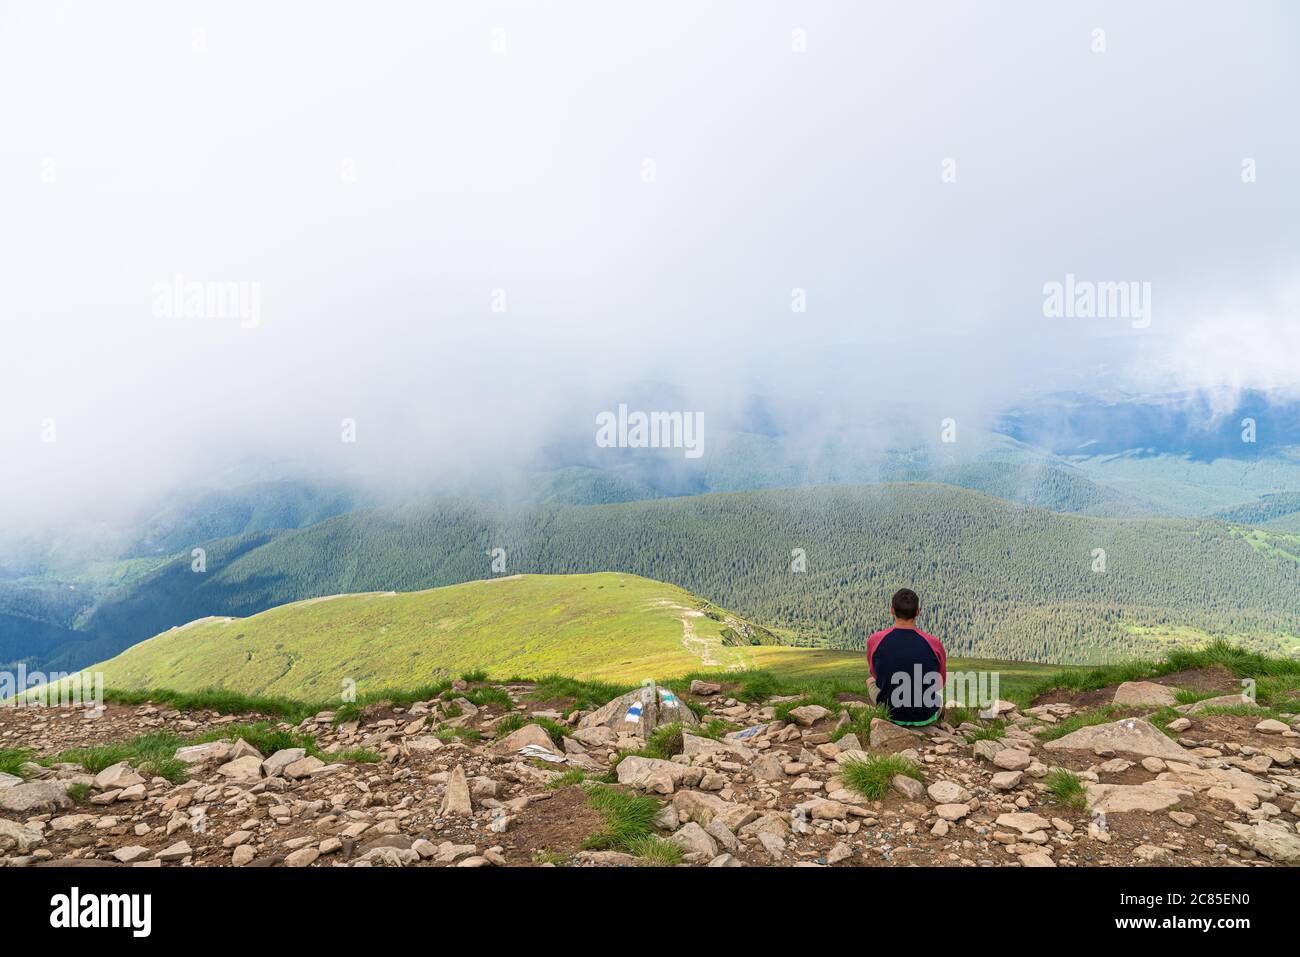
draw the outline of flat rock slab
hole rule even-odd
[[[1081,728],[1056,740],[1047,742],[1045,746],[1046,750],[1077,750],[1094,752],[1100,750],[1129,753],[1145,757],[1149,756],[1185,762],[1192,765],[1200,764],[1198,759],[1189,751],[1167,737],[1149,721],[1139,718],[1129,718],[1118,721]]]
[[[887,720],[879,718],[872,718],[871,725],[869,747],[874,748],[911,747],[916,745],[920,736],[917,732],[894,724]]]
[[[1176,709],[1186,714],[1197,714],[1211,707],[1233,707],[1254,704],[1251,700],[1240,693],[1219,696],[1201,700],[1189,705],[1180,706]]]
[[[1110,813],[1140,811],[1154,813],[1174,807],[1183,800],[1192,796],[1192,792],[1166,783],[1146,783],[1135,785],[1103,784],[1088,784],[1085,791],[1090,810]]]
[[[1272,821],[1261,821],[1252,826],[1234,822],[1226,822],[1226,827],[1235,833],[1239,842],[1265,857],[1278,863],[1287,864],[1300,864],[1300,835],[1292,832],[1283,825]]]

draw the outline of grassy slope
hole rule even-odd
[[[748,649],[722,647],[720,622],[695,614],[687,619],[699,641],[686,645],[682,618],[702,602],[681,588],[630,575],[603,573],[571,576],[516,576],[408,593],[372,593],[311,600],[278,607],[246,619],[214,619],[168,631],[130,649],[100,666],[110,686],[132,688],[151,685],[183,690],[219,685],[244,692],[319,698],[337,694],[342,680],[352,678],[363,688],[417,684],[480,666],[497,676],[559,672],[576,677],[629,681],[701,668],[704,646],[717,661],[746,666]]]
[[[766,646],[723,647],[721,634],[727,623],[688,613],[704,603],[681,588],[632,575],[599,573],[567,576],[518,576],[409,593],[371,593],[293,603],[244,619],[213,619],[165,632],[98,666],[110,687],[128,689],[159,687],[184,692],[219,686],[243,693],[323,701],[337,696],[345,679],[356,680],[359,693],[410,687],[480,667],[496,678],[559,673],[578,678],[628,683],[731,668],[764,669],[787,681],[863,684],[868,674],[862,653]],[[953,661],[952,668],[1000,670],[1004,696],[1056,669],[1052,666],[972,659]],[[683,617],[688,621],[695,640],[686,640]]]

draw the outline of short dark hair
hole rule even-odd
[[[903,588],[895,592],[891,600],[891,608],[893,612],[899,619],[908,620],[915,619],[919,611],[920,601],[916,593],[909,588]]]

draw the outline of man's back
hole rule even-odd
[[[874,633],[868,640],[867,653],[870,670],[879,689],[878,703],[888,705],[890,718],[895,723],[916,724],[928,723],[936,717],[943,704],[943,686],[946,679],[946,650],[938,639],[913,627],[895,627]]]

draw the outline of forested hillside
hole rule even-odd
[[[942,635],[954,653],[1061,662],[1096,661],[1149,652],[1174,636],[1228,635],[1289,652],[1300,632],[1300,563],[1286,555],[1259,548],[1222,522],[1196,519],[1099,519],[1055,514],[944,486],[906,484],[751,492],[588,507],[536,506],[513,509],[462,501],[355,512],[278,536],[247,536],[210,545],[206,573],[191,572],[188,557],[171,563],[102,601],[87,623],[94,648],[70,647],[60,662],[66,666],[104,659],[138,640],[205,615],[247,615],[296,599],[345,592],[411,590],[493,576],[491,549],[505,549],[505,574],[623,571],[671,582],[757,621],[839,647],[860,646],[867,634],[885,624],[887,597],[899,585],[915,586],[925,601],[923,625]],[[793,550],[802,549],[807,570],[791,571]]]
[[[1219,511],[1216,516],[1228,521],[1242,524],[1275,526],[1286,520],[1300,517],[1300,493],[1289,492],[1266,495],[1256,502]]]

